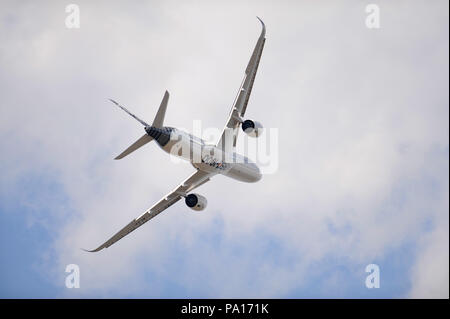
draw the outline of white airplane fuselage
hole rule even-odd
[[[257,165],[246,157],[235,152],[227,152],[211,144],[206,144],[203,140],[183,131],[173,128],[164,127],[164,129],[167,133],[162,134],[170,134],[169,140],[156,138],[157,143],[165,152],[188,161],[196,168],[202,171],[219,174],[244,182],[253,183],[259,181],[262,175]]]

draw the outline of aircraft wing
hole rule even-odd
[[[245,114],[248,102],[256,75],[263,49],[265,42],[265,34],[266,30],[263,21],[257,16],[262,25],[262,30],[255,47],[249,62],[245,71],[245,74],[229,115],[229,117],[221,136],[216,146],[221,147],[232,143],[233,149],[236,145],[237,136],[241,122],[240,120]]]
[[[112,245],[113,244],[157,215],[180,200],[182,196],[210,180],[210,179],[214,174],[197,170],[177,187],[144,213],[132,221],[99,247],[93,250],[86,250],[89,252],[97,252]]]

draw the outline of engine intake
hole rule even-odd
[[[187,195],[185,199],[185,202],[187,206],[196,211],[200,211],[205,209],[207,205],[207,200],[205,197],[195,193],[194,193]]]
[[[242,124],[242,129],[245,133],[251,137],[259,137],[263,130],[263,128],[262,124],[256,121],[250,120],[245,120]]]

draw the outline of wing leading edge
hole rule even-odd
[[[210,180],[210,178],[215,174],[208,173],[198,170],[197,170],[177,187],[144,213],[132,221],[99,247],[93,250],[84,250],[90,252],[97,252],[112,245],[116,242],[130,233],[160,213],[180,200],[182,196],[203,184]]]
[[[236,141],[239,127],[241,123],[241,119],[245,114],[247,106],[260,61],[266,39],[265,36],[266,30],[264,22],[257,16],[262,25],[262,30],[245,71],[245,74],[238,92],[230,112],[230,114],[221,136],[217,144],[218,147],[224,147],[231,144],[233,148],[236,147]],[[232,142],[227,140],[232,137]]]

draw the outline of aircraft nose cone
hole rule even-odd
[[[259,170],[258,168],[258,173],[256,179],[256,181],[258,181],[262,179],[262,174]]]
[[[251,166],[254,171],[254,182],[256,182],[260,180],[261,180],[262,176],[262,174],[259,168],[256,164],[252,164]]]

